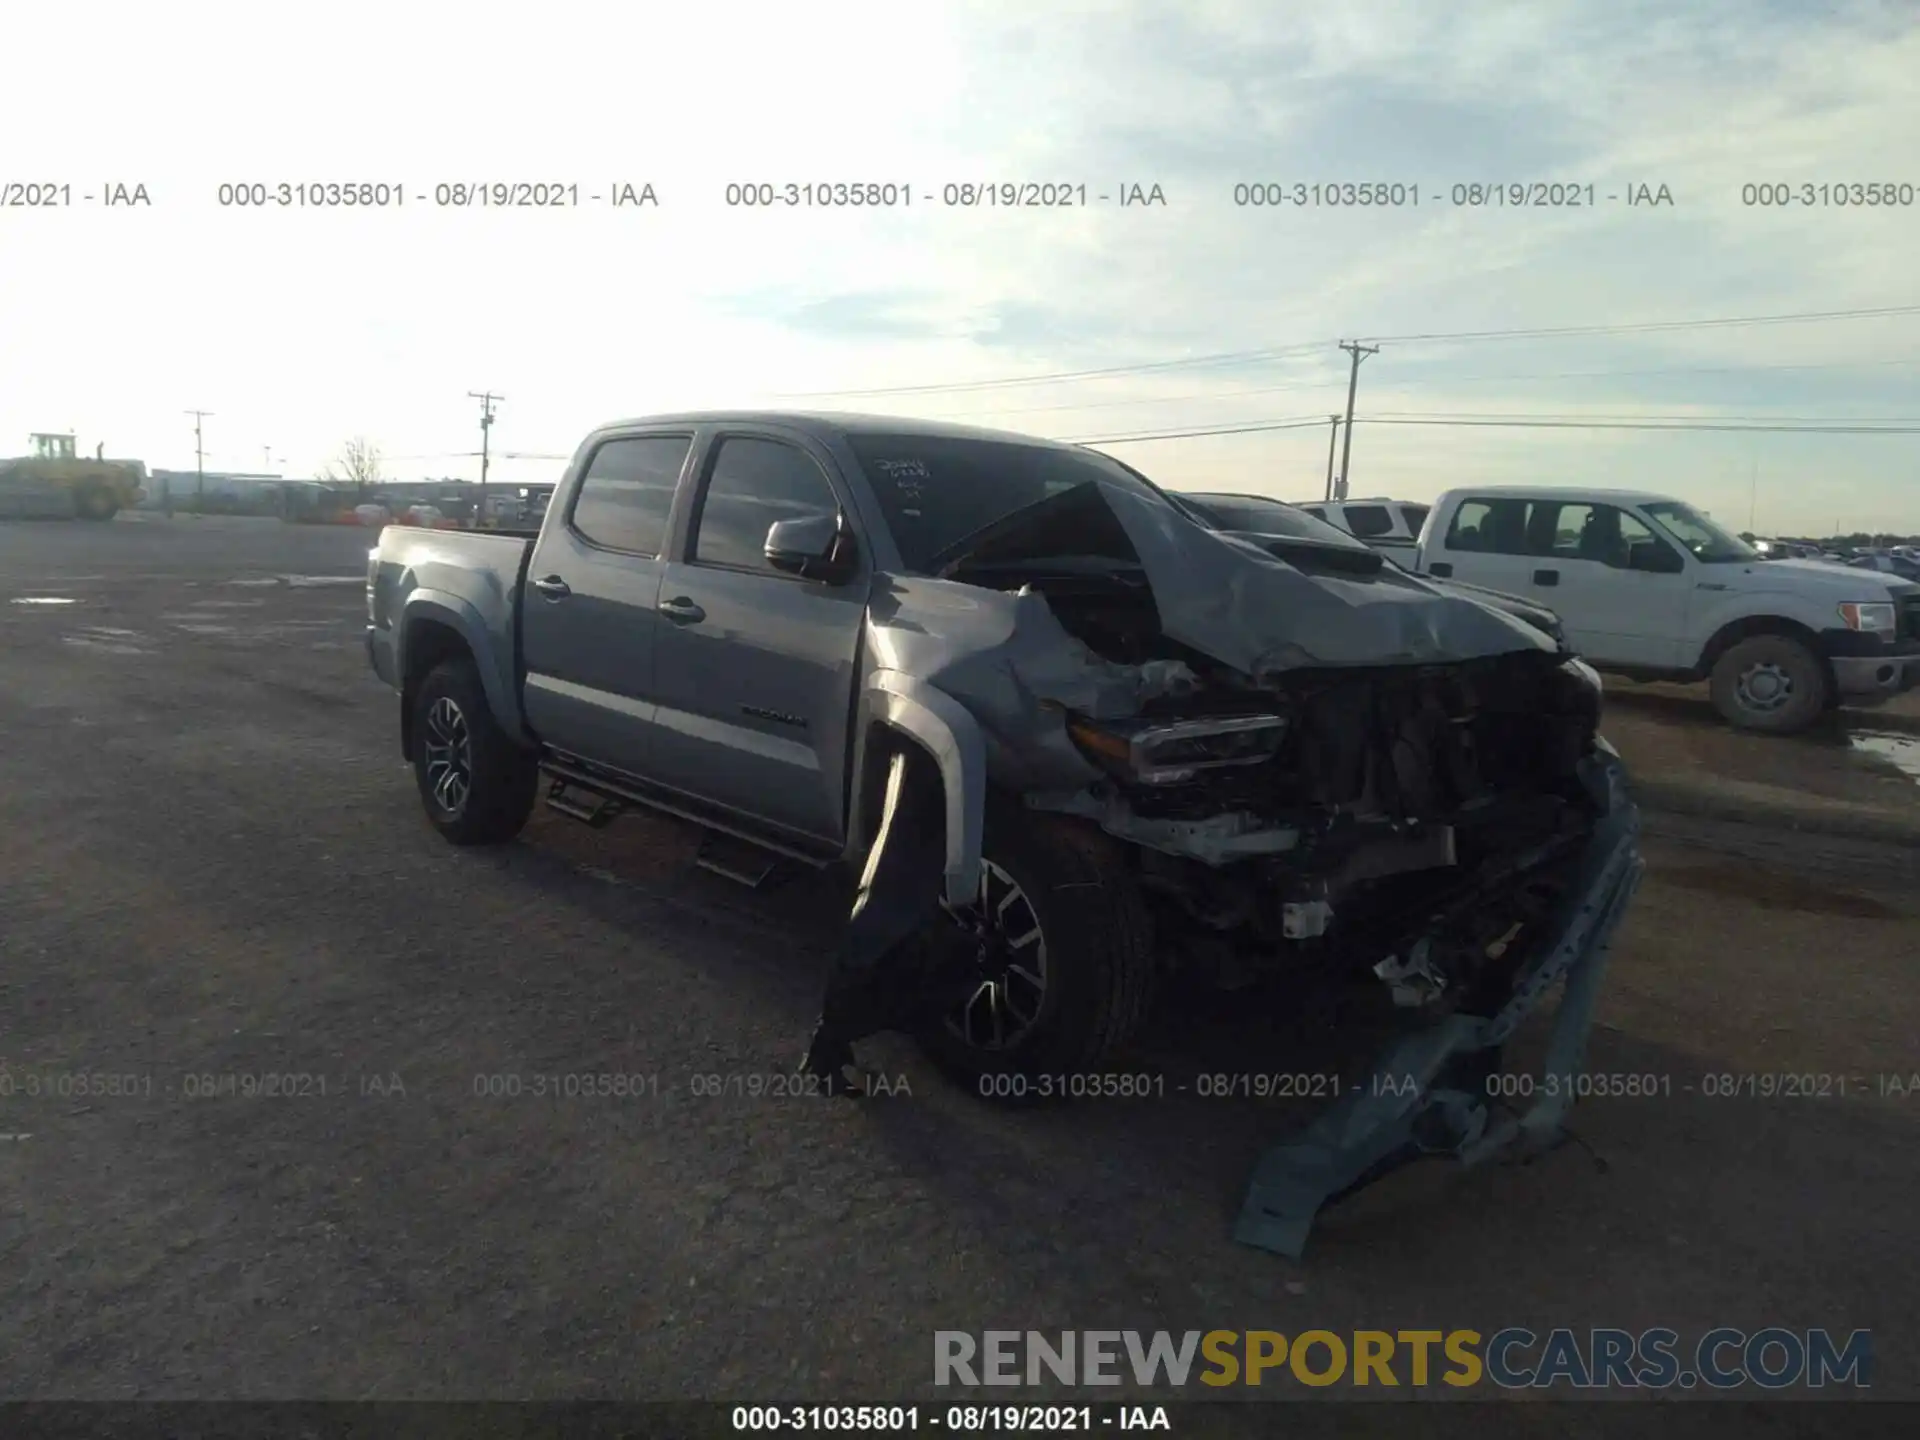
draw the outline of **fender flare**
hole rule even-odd
[[[856,791],[852,814],[859,815],[866,767],[866,738],[876,724],[898,731],[922,747],[934,762],[941,778],[945,804],[944,892],[949,905],[969,904],[978,894],[986,801],[986,743],[977,721],[961,703],[931,685],[892,669],[870,674],[860,698],[861,725],[855,758]]]
[[[476,607],[468,600],[444,591],[421,586],[408,593],[401,606],[394,654],[395,676],[405,685],[408,640],[420,620],[445,624],[461,637],[472,657],[495,720],[513,741],[523,745],[528,743],[510,674],[501,673],[499,642]]]

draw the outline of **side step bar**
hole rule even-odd
[[[542,768],[549,782],[547,804],[552,810],[598,830],[633,808],[651,809],[693,824],[703,833],[695,863],[701,868],[756,890],[789,873],[795,864],[817,870],[831,862],[730,828],[675,805],[643,796],[619,793],[550,760]]]
[[[707,831],[703,837],[695,859],[696,866],[755,890],[761,890],[783,868],[781,857],[743,840],[714,831]]]
[[[619,799],[560,778],[552,778],[546,799],[551,809],[596,829],[603,828],[622,813],[625,807]]]

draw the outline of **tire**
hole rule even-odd
[[[1736,643],[1718,659],[1711,674],[1711,697],[1716,710],[1734,727],[1762,733],[1788,735],[1807,729],[1826,711],[1830,686],[1824,662],[1805,643],[1787,634],[1761,634]]]
[[[1035,956],[1044,982],[1040,988],[1010,971],[1000,980],[987,979],[958,1010],[922,1026],[915,1037],[923,1052],[951,1077],[987,1098],[1013,1102],[1066,1097],[1034,1093],[1030,1086],[995,1088],[996,1077],[1056,1077],[1084,1073],[1105,1061],[1134,1037],[1147,1012],[1154,982],[1154,955],[1149,914],[1116,845],[1102,833],[1080,824],[1019,812],[989,817],[983,849],[985,904],[963,918],[944,911],[927,942],[981,951],[980,939],[966,928],[981,915],[991,916],[988,969],[1006,961],[1033,975]],[[1003,1013],[1000,1043],[995,1044],[990,1021],[996,1006]],[[1031,928],[1038,936],[1031,944],[1019,943]]]
[[[90,486],[76,493],[75,500],[75,510],[79,518],[92,521],[111,521],[120,508],[117,500],[111,491],[98,486]]]
[[[511,841],[524,827],[537,796],[538,768],[534,756],[514,744],[496,723],[474,664],[465,658],[444,661],[423,679],[413,699],[413,766],[427,820],[454,845],[494,845]]]

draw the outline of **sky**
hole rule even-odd
[[[883,411],[1097,442],[1168,486],[1319,499],[1351,372],[1341,339],[1379,346],[1360,365],[1349,473],[1351,494],[1426,500],[1452,485],[1526,482],[1661,490],[1763,534],[1920,529],[1920,3],[1801,0],[1486,0],[1464,7],[1419,0],[1216,0],[672,5],[337,3],[325,7],[63,2],[0,17],[0,186],[68,185],[67,206],[0,205],[0,454],[23,453],[30,430],[75,431],[83,449],[191,470],[198,408],[208,469],[313,475],[364,436],[395,478],[478,476],[480,390],[498,394],[492,480],[552,481],[589,428],[626,415],[737,405]],[[385,183],[405,198],[382,209],[223,205],[220,186]],[[864,208],[729,205],[728,185],[892,183],[911,204]],[[442,205],[443,187],[521,181],[578,187],[579,205],[536,209]],[[1014,209],[945,203],[950,185],[1084,185],[1088,204]],[[1455,203],[1456,186],[1577,186],[1579,208]],[[1399,186],[1399,203],[1365,207],[1290,203],[1294,186]],[[1798,204],[1801,186],[1889,185],[1891,205]],[[1274,208],[1235,203],[1247,185],[1279,186]],[[144,187],[148,205],[104,206],[111,186]],[[610,207],[620,184],[657,204]],[[1764,183],[1797,203],[1749,204]],[[1134,185],[1165,203],[1119,206]],[[1670,204],[1628,205],[1640,185]]]

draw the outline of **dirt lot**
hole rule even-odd
[[[254,522],[121,520],[109,526],[0,525],[0,1055],[13,1078],[95,1072],[135,1077],[136,1096],[1,1097],[0,1392],[9,1397],[697,1397],[855,1401],[930,1396],[934,1329],[1616,1326],[1872,1328],[1876,1395],[1916,1398],[1920,1097],[1882,1098],[1874,1077],[1920,1073],[1920,864],[1912,848],[1687,815],[1649,814],[1649,876],[1617,953],[1590,1062],[1595,1071],[1669,1076],[1668,1098],[1587,1101],[1576,1114],[1581,1140],[1530,1166],[1408,1172],[1331,1214],[1300,1264],[1234,1246],[1229,1233],[1252,1162],[1300,1117],[1279,1107],[1178,1096],[1009,1115],[941,1085],[905,1045],[883,1040],[869,1054],[912,1092],[868,1103],[696,1097],[694,1077],[784,1072],[805,1040],[840,899],[814,886],[754,896],[690,866],[687,837],[663,823],[633,819],[599,835],[547,814],[503,854],[458,854],[427,830],[398,754],[393,700],[369,675],[360,646],[365,534]],[[1824,741],[1750,747],[1654,701],[1616,707],[1623,750],[1674,784],[1816,775],[1810,791],[1899,809],[1912,783]],[[1319,1043],[1204,1010],[1163,1025],[1142,1060],[1178,1080],[1246,1053],[1291,1070]],[[1792,1071],[1847,1077],[1846,1099],[1706,1098],[1702,1076]],[[612,1073],[644,1077],[639,1098],[488,1098],[489,1078]],[[326,1095],[194,1098],[195,1077],[235,1073],[321,1076]]]

